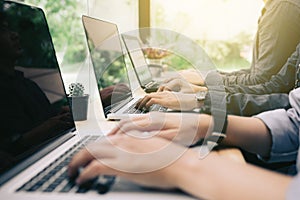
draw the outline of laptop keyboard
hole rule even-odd
[[[136,104],[132,104],[129,108],[124,111],[124,113],[129,114],[139,114],[146,113],[150,111],[155,111],[164,112],[168,109],[167,108],[162,106],[158,104],[154,104],[148,109],[138,109],[134,106],[136,106]]]
[[[166,112],[167,110],[167,108],[162,106],[158,104],[153,104],[150,108],[151,111],[153,111]]]
[[[131,106],[124,111],[124,113],[129,114],[139,114],[149,112],[145,109],[137,109],[136,106],[135,108],[136,104],[132,104]]]
[[[111,176],[101,176],[94,179],[78,187],[75,183],[75,180],[70,179],[67,174],[68,165],[74,155],[82,149],[86,145],[91,142],[96,141],[100,136],[86,136],[74,145],[58,158],[54,161],[21,187],[17,189],[18,193],[20,191],[33,192],[37,191],[42,192],[60,192],[64,193],[69,192],[84,193],[90,190],[95,190],[101,194],[106,193],[114,182],[115,177]]]

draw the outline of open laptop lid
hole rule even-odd
[[[1,94],[0,103],[1,107],[0,124],[0,185],[34,162],[54,148],[49,149],[49,144],[63,137],[66,139],[66,134],[75,130],[74,122],[70,110],[52,42],[48,27],[43,11],[38,8],[25,5],[14,2],[2,1],[3,7],[0,8],[0,21],[1,25],[0,38],[0,84]]]
[[[127,102],[133,98],[132,94],[126,66],[118,30],[116,24],[82,15],[82,20],[87,40],[93,66],[101,99],[105,117],[114,110]]]
[[[123,34],[122,37],[123,39],[128,53],[133,66],[137,77],[142,88],[143,88],[152,81],[152,75],[145,58],[142,49],[141,44],[138,38],[134,36],[128,35]]]

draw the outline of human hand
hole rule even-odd
[[[141,109],[145,108],[148,109],[154,104],[158,104],[165,107],[175,110],[181,110],[183,111],[192,110],[196,108],[200,108],[203,104],[203,102],[198,102],[195,97],[195,94],[186,94],[177,92],[163,91],[164,92],[159,92],[151,93],[147,95],[143,98],[136,104],[136,108]]]
[[[167,79],[161,84],[162,85],[158,88],[157,92],[168,91],[180,92],[185,93],[195,93],[193,85],[188,82],[184,79],[178,78],[179,77],[175,77]]]
[[[207,115],[202,114],[184,113],[169,113],[155,112],[151,112],[144,115],[121,120],[117,126],[108,134],[110,135],[125,134],[131,131],[136,130],[140,131],[141,133],[140,137],[147,137],[155,135],[179,143],[183,145],[189,146],[193,144],[201,138],[204,138],[208,130],[211,118]]]
[[[190,83],[196,85],[203,86],[205,83],[204,79],[202,77],[198,71],[194,69],[188,69],[186,70],[181,70],[178,72],[179,76],[186,80]]]
[[[27,146],[36,144],[45,139],[52,137],[56,135],[62,131],[72,127],[74,126],[72,117],[70,112],[66,112],[66,113],[59,114],[55,116],[50,118],[38,126],[27,132],[23,135],[22,139],[22,143]]]
[[[42,129],[44,129],[44,132],[48,133],[49,136],[52,132],[52,134],[56,134],[58,131],[65,130],[68,128],[71,128],[73,125],[73,121],[72,116],[70,112],[71,111],[62,113],[50,118],[42,124],[41,125]]]
[[[80,174],[76,180],[76,184],[81,184],[100,175],[115,175],[120,176],[144,186],[164,188],[173,188],[177,187],[176,176],[180,175],[177,170],[181,170],[182,165],[186,163],[185,159],[186,150],[191,154],[190,150],[158,137],[142,138],[134,137],[131,135],[140,135],[140,133],[134,132],[130,132],[128,136],[124,134],[106,137],[88,146],[75,155],[69,165],[68,173],[71,178],[77,175],[80,168],[84,167]]]
[[[70,106],[62,106],[59,112],[58,111],[59,116],[61,114],[70,113]]]
[[[158,92],[167,91],[172,91],[186,93],[195,93],[201,91],[207,91],[207,88],[203,86],[193,85],[195,84],[190,83],[184,79],[176,77],[171,77],[173,78],[166,79],[161,85],[158,89]]]

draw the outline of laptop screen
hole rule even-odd
[[[152,81],[152,76],[145,58],[141,47],[140,42],[137,37],[127,35],[123,35],[123,37],[125,44],[127,50],[132,63],[138,78],[141,85],[141,86],[145,86],[146,85],[150,82]]]
[[[0,14],[0,21],[1,25],[0,36],[0,84],[1,94],[0,103],[1,107],[0,124],[0,176],[12,168],[29,156],[38,151],[51,141],[75,128],[57,62],[51,38],[43,11],[40,9],[13,2],[5,2],[1,3]]]
[[[111,110],[119,105],[123,102],[125,102],[132,98],[129,80],[125,63],[120,39],[117,27],[115,24],[85,16],[82,16],[83,23],[85,30],[86,35],[90,53],[96,78],[99,91],[105,116],[111,112]]]

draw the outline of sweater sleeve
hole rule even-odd
[[[299,43],[296,50],[290,57],[281,69],[276,75],[273,75],[269,81],[260,84],[254,85],[235,85],[225,86],[226,93],[227,92],[232,94],[237,93],[260,94],[282,93],[287,93],[294,88],[295,82],[295,75],[297,67],[298,62],[299,64],[300,58],[300,45]]]
[[[253,45],[256,52],[256,56],[253,59],[250,73],[244,73],[230,74],[223,76],[224,85],[227,86],[240,84],[245,85],[255,85],[263,83],[269,80],[272,76],[278,72],[295,49],[296,45],[299,43],[300,27],[300,10],[299,3],[294,3],[290,1],[279,1],[267,11],[259,23],[256,39],[256,44]]]

